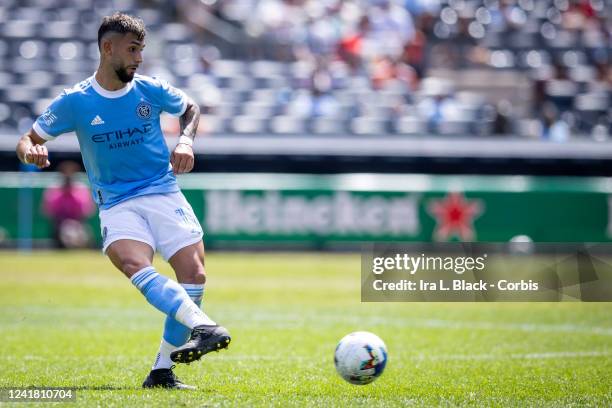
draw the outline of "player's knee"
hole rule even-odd
[[[130,277],[139,271],[151,265],[148,260],[135,257],[129,257],[121,259],[121,269],[126,276]]]
[[[181,283],[196,284],[204,284],[206,281],[206,276],[204,267],[200,262],[195,262],[188,265],[184,265],[180,270],[177,270],[177,277],[179,277]]]
[[[205,284],[206,280],[206,274],[203,265],[195,265],[190,272],[190,280],[195,284]]]
[[[204,264],[204,251],[200,244],[199,250],[194,251],[195,246],[191,246],[180,251],[169,260],[175,271],[179,282],[189,284],[204,284],[206,281],[206,274]]]

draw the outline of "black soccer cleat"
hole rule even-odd
[[[142,385],[143,388],[159,388],[172,389],[191,390],[195,390],[197,387],[182,383],[176,376],[172,370],[174,366],[170,367],[172,368],[166,369],[165,368],[152,370],[151,371],[145,380]]]
[[[210,352],[227,348],[231,340],[229,333],[224,327],[216,325],[212,326],[206,325],[202,325],[194,328],[191,333],[189,341],[182,346],[176,349],[170,354],[170,358],[173,362],[180,363],[190,363],[198,360],[204,355]]]

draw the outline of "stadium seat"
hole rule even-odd
[[[11,110],[9,105],[5,103],[0,103],[0,123],[3,123],[9,119],[11,115]]]
[[[35,71],[31,72],[25,73],[22,76],[23,83],[34,88],[47,88],[52,86],[56,84],[55,80],[56,76],[51,73],[46,71]]]
[[[5,57],[9,52],[9,44],[7,41],[0,38],[0,57]]]
[[[276,107],[274,102],[266,102],[253,101],[243,104],[243,114],[247,116],[266,117],[271,117],[276,114]]]
[[[198,130],[205,134],[223,134],[227,130],[225,126],[226,120],[218,116],[212,115],[201,115]]]
[[[252,101],[256,101],[258,102],[272,104],[277,102],[279,92],[278,88],[272,88],[270,89],[254,89],[250,96]]]
[[[345,121],[334,118],[318,117],[320,118],[314,118],[308,121],[308,127],[310,131],[314,134],[325,135],[339,135],[347,132],[347,129]]]
[[[304,119],[297,117],[282,115],[284,116],[277,116],[272,118],[270,122],[270,129],[273,133],[282,134],[304,134],[306,131],[306,127]]]
[[[10,39],[22,38],[24,39],[31,38],[35,37],[37,24],[33,21],[23,20],[14,20],[8,21],[2,26],[2,32],[0,32],[0,36]]]
[[[467,121],[443,121],[437,125],[437,130],[440,135],[452,135],[463,136],[471,134],[471,126],[473,122]]]
[[[220,59],[215,61],[212,67],[212,74],[218,77],[225,77],[229,78],[244,75],[246,71],[246,67],[244,62],[240,61],[226,60]]]
[[[216,115],[223,118],[230,118],[238,115],[241,106],[237,103],[231,102],[224,102],[224,101],[214,108]]]
[[[163,25],[160,34],[163,39],[168,42],[176,42],[187,43],[191,37],[191,33],[189,29],[186,25],[178,23],[168,23]]]
[[[4,93],[4,97],[5,101],[9,102],[28,103],[33,102],[41,96],[41,92],[38,90],[27,85],[10,85],[5,88]]]
[[[231,121],[231,130],[237,133],[257,134],[263,133],[267,131],[267,119],[263,117],[256,117],[241,115],[234,117]]]
[[[421,135],[426,134],[427,130],[427,125],[426,121],[416,117],[409,117],[403,117],[396,120],[394,125],[396,133],[403,135]]]
[[[382,135],[388,133],[387,126],[387,120],[382,117],[356,117],[351,121],[350,126],[351,131],[356,134],[361,135]]]
[[[39,35],[43,38],[53,40],[72,40],[80,37],[80,31],[79,27],[76,23],[69,21],[57,21],[46,24],[39,26]]]

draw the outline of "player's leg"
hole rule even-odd
[[[183,297],[187,296],[186,292],[175,282],[161,275],[157,274],[152,266],[152,260],[154,252],[151,246],[143,242],[126,239],[122,239],[112,242],[108,247],[106,252],[112,263],[130,279],[144,294],[148,301],[167,315],[166,320],[172,320],[184,330],[190,333],[189,329],[169,315],[167,310],[159,305],[171,299],[178,299],[181,291]],[[159,387],[177,389],[195,389],[195,387],[182,383],[172,371],[172,365],[166,367],[153,367],[143,384],[145,388]],[[169,353],[174,347],[167,350],[168,360],[170,361]]]
[[[128,239],[121,239],[111,243],[106,250],[107,255],[115,267],[121,271],[126,277],[131,279],[135,274],[144,269],[152,266],[152,261],[154,252],[152,247],[148,244],[140,241]]]
[[[143,274],[153,271],[152,265],[154,240],[145,220],[131,208],[129,201],[120,204],[108,210],[100,210],[100,217],[103,234],[103,250],[118,269],[134,282],[141,277],[147,280],[151,277],[143,277]],[[158,387],[177,389],[195,389],[195,387],[184,384],[174,375],[171,368],[151,370],[142,386],[147,388]]]
[[[231,340],[229,333],[225,328],[211,321],[212,324],[200,326],[191,331],[189,341],[171,352],[170,357],[172,361],[177,362],[188,363],[197,360],[203,355],[209,352],[227,348]],[[204,284],[206,279],[204,265],[204,248],[203,241],[200,241],[182,248],[169,258],[169,262],[173,268],[179,281],[186,284],[197,285],[202,285],[201,288],[203,294]],[[194,287],[194,289],[200,289],[200,287]]]
[[[187,293],[177,282],[157,273],[151,263],[155,246],[155,240],[148,223],[142,215],[139,206],[139,196],[100,212],[100,217],[103,234],[103,250],[109,257],[115,266],[124,273],[141,292],[150,303],[165,314],[171,316],[186,326],[192,329],[197,326],[208,324],[210,321],[190,298]]]
[[[203,241],[201,240],[193,244],[185,246],[172,255],[168,261],[174,270],[179,282],[189,284],[195,284],[204,285],[206,281],[206,277],[204,263],[205,250]]]
[[[143,281],[153,274],[152,261],[154,253],[153,249],[150,245],[139,241],[126,239],[122,239],[113,242],[108,247],[106,252],[112,263],[129,278],[138,287],[136,283],[140,276],[142,276]],[[184,384],[173,374],[171,366],[165,367],[153,368],[143,383],[143,387],[148,388],[158,387],[178,389],[195,389],[195,387]],[[167,315],[166,319],[176,320]]]
[[[202,241],[194,244],[196,251],[190,251],[188,247],[180,250],[168,260],[175,271],[179,283],[186,291],[195,304],[201,307],[205,280],[204,263],[204,247]],[[171,352],[178,347],[186,343],[189,337],[191,330],[180,323],[175,319],[171,317],[167,317],[164,324],[164,329],[159,349],[153,364],[152,370],[163,369],[168,369],[172,367],[174,363],[170,358]]]
[[[160,252],[164,258],[170,262],[174,269],[178,279],[193,298],[197,299],[203,291],[203,284],[205,280],[203,259],[204,255],[202,239],[203,235],[201,226],[190,205],[181,192],[174,193],[155,195],[155,204],[147,206],[147,219]],[[174,346],[179,346],[179,353],[170,353],[175,356],[171,361],[185,363],[197,360],[206,353],[227,347],[230,341],[230,337],[226,329],[218,326],[212,320],[191,332],[191,338],[185,345],[176,343],[182,342],[185,334],[183,328],[171,321],[167,321],[169,328],[164,331],[164,339],[172,341],[162,341],[161,351],[165,354]]]
[[[152,265],[153,251],[152,247],[145,243],[129,239],[121,239],[111,243],[105,251],[113,264],[129,278],[145,297],[149,303],[165,314],[176,319],[186,326],[192,328],[205,324],[210,324],[211,322],[192,301],[185,290],[175,281],[157,273]]]

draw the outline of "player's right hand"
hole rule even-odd
[[[28,150],[25,155],[25,162],[28,164],[32,164],[36,165],[40,169],[45,168],[50,166],[50,162],[48,159],[48,152],[47,148],[43,145],[32,145]]]

